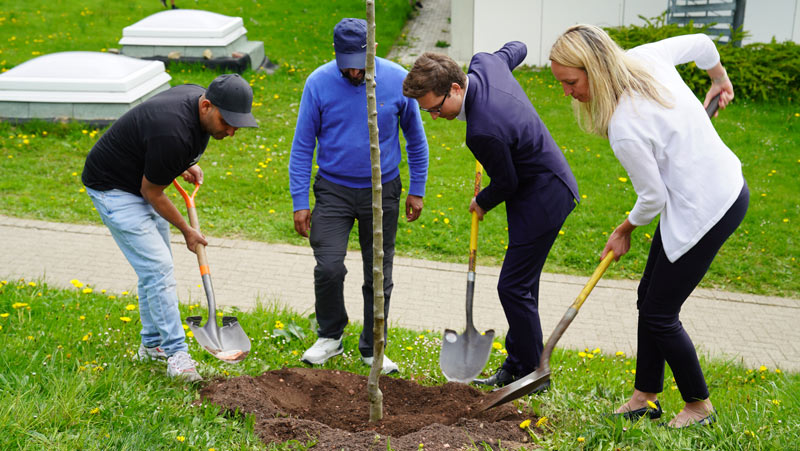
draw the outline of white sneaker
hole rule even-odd
[[[301,361],[305,363],[319,365],[323,364],[332,357],[342,354],[343,350],[342,342],[342,338],[337,339],[327,338],[320,338],[308,349],[307,349],[301,357]]]
[[[173,377],[179,377],[191,382],[199,381],[203,379],[198,373],[196,369],[196,363],[186,351],[179,351],[168,358],[167,363],[168,364],[167,371],[168,376]]]
[[[135,358],[135,359],[141,361],[155,360],[166,361],[168,357],[160,346],[152,347],[145,347],[141,342]]]
[[[383,358],[382,373],[386,375],[400,372],[397,364],[388,358],[385,354]],[[371,367],[373,363],[374,359],[373,357],[362,357],[361,359],[364,364]]]

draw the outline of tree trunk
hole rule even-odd
[[[382,402],[383,396],[379,386],[379,380],[382,368],[385,342],[384,331],[385,317],[384,313],[383,234],[382,189],[379,137],[375,89],[375,23],[374,0],[366,0],[367,42],[367,48],[365,74],[370,142],[371,175],[372,187],[373,264],[373,317],[374,357],[368,380],[368,395],[370,403],[370,422],[380,421],[383,416]]]

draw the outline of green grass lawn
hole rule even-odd
[[[311,443],[262,444],[253,431],[254,417],[219,414],[216,406],[199,402],[199,388],[167,378],[163,362],[138,363],[132,358],[138,346],[140,325],[137,299],[132,295],[106,292],[88,281],[74,281],[75,289],[53,289],[38,280],[1,280],[0,285],[0,339],[3,349],[0,359],[0,449],[53,450],[95,449],[260,450],[306,449]],[[545,449],[677,449],[764,450],[793,448],[800,423],[800,375],[775,368],[746,369],[727,361],[701,359],[719,421],[714,427],[671,431],[646,420],[637,424],[603,418],[632,392],[634,360],[612,349],[587,349],[583,351],[557,350],[552,359],[553,388],[544,395],[520,399],[518,406],[532,410],[531,440]],[[199,370],[206,379],[260,374],[286,366],[301,366],[300,355],[317,338],[307,318],[265,306],[251,312],[225,311],[236,315],[253,342],[250,356],[238,365],[225,364],[201,350],[194,339],[189,338],[190,353],[200,362]],[[414,331],[391,328],[388,355],[401,366],[401,376],[428,385],[445,383],[437,364],[441,331]],[[360,325],[352,324],[345,330],[345,353],[324,365],[367,376],[369,368],[361,364],[357,350]],[[683,406],[669,370],[661,400],[668,420]],[[505,357],[502,342],[497,339],[486,370],[496,368]],[[181,305],[182,316],[207,313],[196,305]]]
[[[365,15],[363,3],[355,0],[278,2],[238,0],[218,4],[206,0],[184,1],[177,5],[243,16],[250,40],[263,40],[268,57],[280,66],[275,75],[245,72],[255,91],[254,111],[262,126],[255,130],[240,130],[234,138],[211,143],[200,163],[206,173],[206,183],[197,200],[206,233],[213,237],[236,237],[270,242],[308,245],[293,229],[287,169],[299,101],[306,76],[320,64],[333,58],[331,30],[340,17]],[[735,102],[714,121],[721,136],[741,159],[752,196],[747,218],[718,255],[702,286],[753,293],[800,297],[799,243],[800,205],[797,201],[797,181],[800,177],[800,107],[794,99],[786,105]],[[579,184],[583,203],[570,215],[550,255],[545,271],[587,275],[593,270],[610,231],[625,218],[636,197],[623,169],[605,141],[578,131],[569,103],[548,71],[521,69],[515,73],[568,159]],[[103,132],[83,125],[34,122],[22,125],[0,124],[0,214],[63,222],[100,223],[81,185],[80,176],[86,154]],[[116,47],[123,27],[161,9],[160,2],[67,1],[34,0],[20,4],[0,3],[0,70],[8,69],[40,54],[68,50],[95,50]],[[424,118],[430,149],[430,167],[424,211],[420,220],[409,224],[400,220],[396,251],[401,255],[438,260],[466,262],[468,251],[469,218],[467,207],[472,194],[474,159],[464,143],[464,123],[433,120]],[[502,204],[480,225],[479,263],[500,264],[507,241],[505,214]],[[385,55],[400,32],[410,8],[405,0],[377,2],[378,55]],[[639,278],[656,224],[635,231],[631,252],[605,276],[612,278]],[[218,73],[187,66],[171,66],[172,84],[193,83],[207,85]],[[402,173],[407,187],[407,170]]]

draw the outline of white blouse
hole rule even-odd
[[[628,51],[628,55],[642,62],[654,77],[665,89],[661,94],[674,106],[670,109],[636,95],[625,95],[621,98],[609,123],[609,141],[615,155],[628,173],[638,198],[628,218],[633,225],[639,226],[648,224],[661,213],[660,230],[665,253],[670,261],[674,262],[691,249],[722,217],[738,197],[744,182],[739,159],[720,139],[701,103],[680,77],[674,65],[694,61],[700,69],[709,70],[719,62],[719,55],[713,42],[704,33],[674,37],[637,47]]]

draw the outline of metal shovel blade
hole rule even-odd
[[[504,403],[527,395],[533,392],[550,380],[551,373],[549,367],[539,369],[527,375],[512,383],[491,392],[482,400],[482,404],[477,407],[478,412],[484,411]]]
[[[245,359],[249,353],[251,348],[250,340],[238,322],[237,317],[227,316],[222,317],[222,327],[218,327],[214,319],[209,319],[204,326],[200,326],[202,319],[199,315],[185,318],[197,342],[210,353],[219,359],[229,363],[237,363]]]
[[[468,325],[464,333],[459,336],[454,330],[445,329],[440,356],[440,368],[448,381],[467,383],[472,382],[481,372],[488,361],[491,352],[494,335],[494,330],[488,330],[483,335]]]

